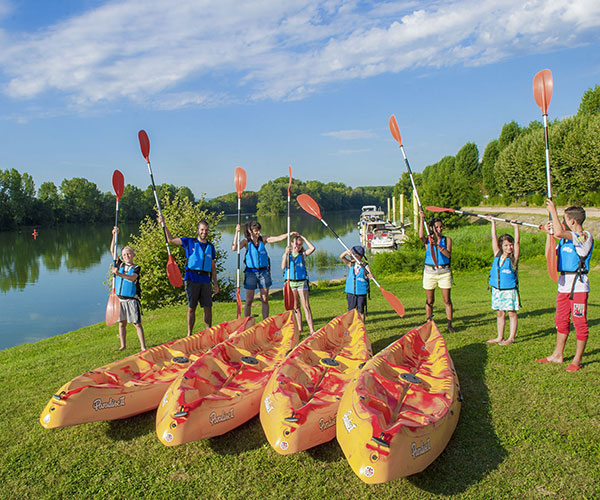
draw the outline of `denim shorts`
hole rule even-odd
[[[244,289],[249,290],[255,290],[256,288],[263,289],[267,289],[271,287],[272,283],[270,272],[268,268],[265,268],[254,271],[247,269],[244,272],[245,277],[244,282]]]

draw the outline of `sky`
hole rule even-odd
[[[111,191],[112,170],[121,169],[126,182],[145,188],[150,181],[136,133],[145,128],[151,141],[150,158],[156,182],[190,187],[196,196],[212,197],[234,191],[234,169],[239,165],[247,171],[248,190],[258,190],[265,181],[286,175],[291,164],[295,179],[343,182],[348,186],[394,184],[405,169],[401,154],[387,127],[390,114],[395,114],[412,170],[417,172],[447,155],[454,155],[467,141],[477,143],[481,157],[488,142],[498,137],[503,124],[514,120],[524,126],[542,116],[532,96],[532,79],[540,69],[550,68],[554,78],[554,92],[549,110],[549,120],[575,114],[584,91],[600,84],[600,2],[596,0],[442,0],[438,1],[268,0],[118,0],[0,0],[0,169],[14,168],[32,175],[37,185],[82,176],[96,183],[101,191]]]

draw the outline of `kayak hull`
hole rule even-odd
[[[275,451],[284,455],[295,453],[329,441],[335,437],[336,415],[341,396],[352,378],[357,374],[361,367],[371,356],[371,346],[364,325],[357,312],[353,310],[335,318],[317,332],[306,339],[290,353],[272,375],[264,391],[260,408],[260,420],[267,439]]]
[[[420,472],[430,465],[446,447],[457,425],[462,401],[458,380],[443,337],[432,320],[412,330],[373,357],[364,367],[356,379],[352,381],[341,401],[337,416],[337,439],[353,471],[366,483],[381,483]]]
[[[234,338],[227,340],[197,359],[166,391],[157,412],[156,429],[158,438],[164,445],[173,446],[221,435],[246,422],[259,412],[260,399],[265,386],[273,371],[285,356],[298,342],[298,334],[291,311],[265,319]]]
[[[85,373],[64,384],[50,400],[40,416],[40,424],[47,429],[76,425],[89,422],[122,419],[155,409],[169,386],[197,357],[225,339],[242,331],[253,323],[252,318],[245,318],[220,324],[191,336],[172,341],[122,359]]]

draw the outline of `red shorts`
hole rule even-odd
[[[557,293],[555,323],[557,332],[564,335],[568,335],[570,328],[570,321],[571,315],[576,334],[578,340],[586,340],[588,336],[587,311],[588,292],[577,292],[573,294],[573,299],[569,298],[569,293]]]

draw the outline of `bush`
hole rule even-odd
[[[141,304],[146,308],[153,309],[167,305],[185,302],[185,292],[183,287],[175,288],[169,283],[166,271],[168,256],[162,228],[154,218],[146,217],[140,224],[139,236],[134,236],[130,244],[135,250],[136,254],[135,263],[141,266],[141,273],[140,282],[142,290]],[[214,244],[217,251],[217,270],[218,274],[223,272],[224,251],[218,247],[222,236],[214,230],[223,214],[215,214],[201,209],[199,205],[194,203],[187,198],[176,195],[172,201],[167,193],[162,202],[162,211],[168,228],[173,236],[186,236],[193,237],[197,235],[197,225],[200,220],[207,220],[210,229],[208,240]],[[232,282],[228,279],[219,278],[219,293],[214,299],[221,300],[230,300],[234,289]],[[171,252],[180,269],[184,269],[186,261],[184,252],[181,247],[170,245]]]

